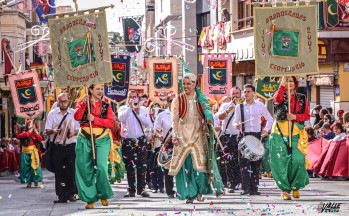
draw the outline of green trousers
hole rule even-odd
[[[177,192],[179,195],[179,200],[183,200],[191,198],[195,199],[196,198],[198,194],[209,194],[213,193],[213,192],[209,183],[208,182],[208,173],[198,172],[194,170],[191,155],[188,155],[181,169],[176,176],[176,182]]]
[[[270,172],[271,171],[270,164],[270,154],[269,143],[269,139],[267,136],[263,141],[263,145],[265,150],[264,153],[264,154],[261,161],[261,166],[260,173],[266,172]]]
[[[283,139],[279,134],[271,133],[270,138],[270,164],[274,180],[276,181],[278,187],[284,192],[290,193],[293,190],[298,190],[303,188],[309,183],[309,179],[308,174],[306,170],[305,163],[305,156],[299,151],[297,147],[298,145],[299,135],[293,136],[292,139],[292,155],[288,155],[287,148],[284,141],[285,140],[288,146],[287,137]]]
[[[120,180],[124,178],[125,169],[125,165],[122,159],[120,163],[114,162],[114,164],[111,164],[109,159],[108,161],[108,169],[109,181],[114,183],[116,180]],[[121,148],[117,148],[117,151],[121,158],[122,158],[122,156]]]
[[[20,157],[20,179],[21,183],[26,183],[37,182],[42,182],[43,178],[42,170],[40,164],[39,166],[34,173],[34,169],[31,166],[31,162],[32,162],[31,158],[31,154],[29,154],[21,152]],[[35,174],[36,171],[36,176]]]
[[[108,180],[108,156],[109,156],[111,140],[110,140],[109,136],[105,136],[95,141],[96,156],[97,166],[96,168],[93,167],[91,142],[82,135],[80,133],[77,138],[76,151],[76,159],[75,163],[76,169],[76,183],[77,185],[79,198],[83,201],[87,203],[93,203],[101,199],[108,199],[112,197],[113,193],[112,189]]]

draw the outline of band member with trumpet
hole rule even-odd
[[[76,200],[74,196],[76,192],[75,169],[75,157],[76,137],[80,128],[80,124],[74,119],[75,110],[69,107],[70,102],[68,93],[63,92],[58,95],[58,99],[57,103],[58,107],[50,111],[47,117],[45,127],[46,133],[50,138],[50,145],[52,145],[52,161],[54,165],[55,177],[55,188],[58,199],[53,202],[55,203],[67,203],[67,199],[72,202]]]
[[[109,103],[102,99],[105,86],[97,84],[91,84],[88,88],[88,95],[86,95],[78,102],[74,116],[75,120],[80,121],[81,127],[77,138],[76,151],[76,181],[78,190],[79,198],[88,204],[84,207],[87,209],[91,209],[94,207],[94,203],[100,199],[103,206],[108,206],[109,204],[108,199],[112,197],[113,193],[108,178],[108,156],[110,155],[111,149],[112,136],[111,131],[114,127],[113,112],[110,103]],[[94,142],[96,161],[94,165],[92,144],[91,139],[94,139]],[[92,123],[92,135],[89,125],[90,120]],[[90,104],[90,108],[86,107]]]
[[[186,203],[193,203],[195,198],[199,201],[203,201],[203,194],[212,194],[211,182],[217,195],[224,193],[224,186],[220,176],[216,159],[214,155],[213,138],[214,134],[213,123],[213,115],[206,96],[197,88],[197,76],[188,72],[183,79],[183,83],[184,93],[179,94],[173,101],[171,110],[173,134],[172,135],[172,141],[174,146],[173,155],[169,171],[169,175],[176,175],[176,183],[178,196],[181,201],[186,199]],[[211,134],[208,140],[207,133]]]
[[[38,186],[39,182],[42,182],[43,176],[39,157],[40,143],[43,139],[39,132],[38,132],[36,124],[32,120],[28,120],[25,126],[25,130],[16,135],[19,140],[21,144],[20,163],[20,177],[21,183],[27,184],[27,188],[31,188],[33,181],[35,186]]]
[[[283,192],[282,196],[284,200],[291,200],[290,192],[293,191],[293,198],[300,198],[299,190],[305,187],[310,182],[306,168],[306,164],[309,165],[305,157],[308,150],[308,137],[304,127],[304,122],[310,119],[310,115],[308,106],[308,102],[305,95],[296,92],[298,85],[297,78],[293,76],[291,77],[283,77],[279,88],[274,97],[274,103],[277,121],[274,123],[270,137],[270,160],[272,173],[277,185]],[[292,141],[290,146],[289,139],[289,125],[290,123]],[[290,94],[287,93],[288,85]],[[291,112],[289,114],[289,107]]]
[[[167,150],[167,148],[171,148],[171,146],[165,146],[170,143],[166,143],[172,136],[172,129],[171,108],[171,104],[176,95],[171,94],[166,97],[168,108],[159,114],[155,120],[154,125],[154,133],[158,139],[157,144],[158,147],[155,150],[156,153],[159,153],[160,148],[164,148],[161,150]],[[169,198],[175,198],[175,192],[173,189],[174,186],[173,177],[168,175],[168,168],[164,167],[163,166],[163,170],[165,178],[165,184],[166,192]],[[153,179],[153,187],[158,188],[163,188],[163,174],[161,168],[157,167],[152,175]],[[156,164],[157,162],[157,158],[155,158]]]
[[[122,153],[124,158],[124,162],[126,167],[128,184],[128,193],[125,194],[124,197],[135,197],[136,189],[137,186],[137,194],[143,197],[148,197],[150,196],[145,190],[146,173],[147,169],[146,165],[148,157],[148,146],[146,138],[145,128],[153,127],[149,115],[148,109],[142,106],[142,103],[139,102],[138,91],[132,90],[128,92],[128,96],[126,105],[120,107],[118,111],[119,116],[118,117],[121,123],[122,149]],[[137,173],[137,184],[136,179],[135,170]]]
[[[257,139],[261,139],[261,135],[266,134],[270,129],[273,123],[273,119],[271,115],[267,109],[263,104],[259,102],[254,100],[255,94],[255,87],[250,84],[244,85],[244,90],[245,102],[238,104],[235,108],[235,116],[233,122],[237,129],[241,130],[239,138],[240,142],[244,136],[251,135],[257,138]],[[240,164],[242,179],[242,190],[241,195],[260,195],[260,191],[258,193],[260,160],[255,161],[251,161],[240,154]],[[267,123],[264,129],[261,132],[261,119],[262,115],[267,121]]]
[[[241,98],[241,92],[240,88],[235,86],[231,90],[230,92],[232,100],[228,103],[223,103],[220,108],[218,112],[218,117],[222,122],[222,132],[220,138],[222,144],[224,148],[225,155],[222,156],[220,160],[222,161],[220,169],[224,169],[226,172],[229,190],[227,191],[230,193],[234,193],[234,188],[238,189],[238,186],[241,182],[241,176],[239,163],[238,158],[238,141],[237,139],[239,134],[239,130],[233,126],[232,122],[234,115],[235,106],[243,101],[243,98]]]

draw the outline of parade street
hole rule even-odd
[[[52,204],[56,197],[54,190],[54,175],[45,170],[44,175],[45,176],[42,187],[27,189],[24,184],[19,184],[13,175],[1,178],[0,183],[0,215],[8,215],[15,216],[23,215],[27,216],[38,215],[95,215],[116,215],[121,216],[136,215],[188,215],[186,216],[195,215],[349,215],[349,194],[348,189],[349,185],[349,181],[331,181],[321,180],[320,178],[310,179],[310,183],[305,189],[301,190],[301,199],[297,200],[285,201],[281,200],[280,191],[275,185],[273,179],[262,178],[260,189],[262,196],[241,196],[238,191],[233,194],[228,194],[218,199],[209,195],[203,204],[196,201],[192,204],[185,204],[185,201],[181,201],[177,199],[168,199],[166,194],[158,193],[154,194],[150,192],[151,198],[144,198],[137,196],[134,198],[122,198],[126,190],[126,180],[119,184],[112,185],[115,196],[111,199],[109,207],[104,207],[99,203],[95,205],[95,209],[84,210],[85,203],[78,201],[74,203],[60,204]],[[331,202],[331,207],[340,204],[338,212],[334,213],[319,213],[319,205],[327,204]],[[26,192],[30,189],[30,193]]]

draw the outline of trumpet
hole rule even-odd
[[[236,99],[238,98],[235,98],[233,99],[229,104],[227,108],[228,110],[230,106],[234,104],[236,105],[240,104],[244,102],[245,98],[241,98],[243,97]],[[235,107],[233,110],[234,112]]]
[[[152,150],[154,150],[156,148],[156,144],[158,140],[161,136],[161,134],[160,134],[155,130],[154,130],[152,135],[151,146],[152,146]]]

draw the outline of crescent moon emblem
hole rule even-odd
[[[25,90],[25,94],[26,96],[30,96],[31,94],[30,93],[30,89],[26,89],[28,90]]]
[[[162,76],[162,80],[166,80],[164,81],[168,80],[167,75],[168,74],[163,74]]]
[[[117,79],[120,80],[122,79],[122,74],[120,73],[119,72],[116,76]]]
[[[219,71],[217,72],[216,73],[217,78],[222,78],[222,77],[221,73],[223,72]]]
[[[332,4],[331,3],[328,7],[328,13],[331,15],[335,15],[338,13],[334,13],[331,9]]]

